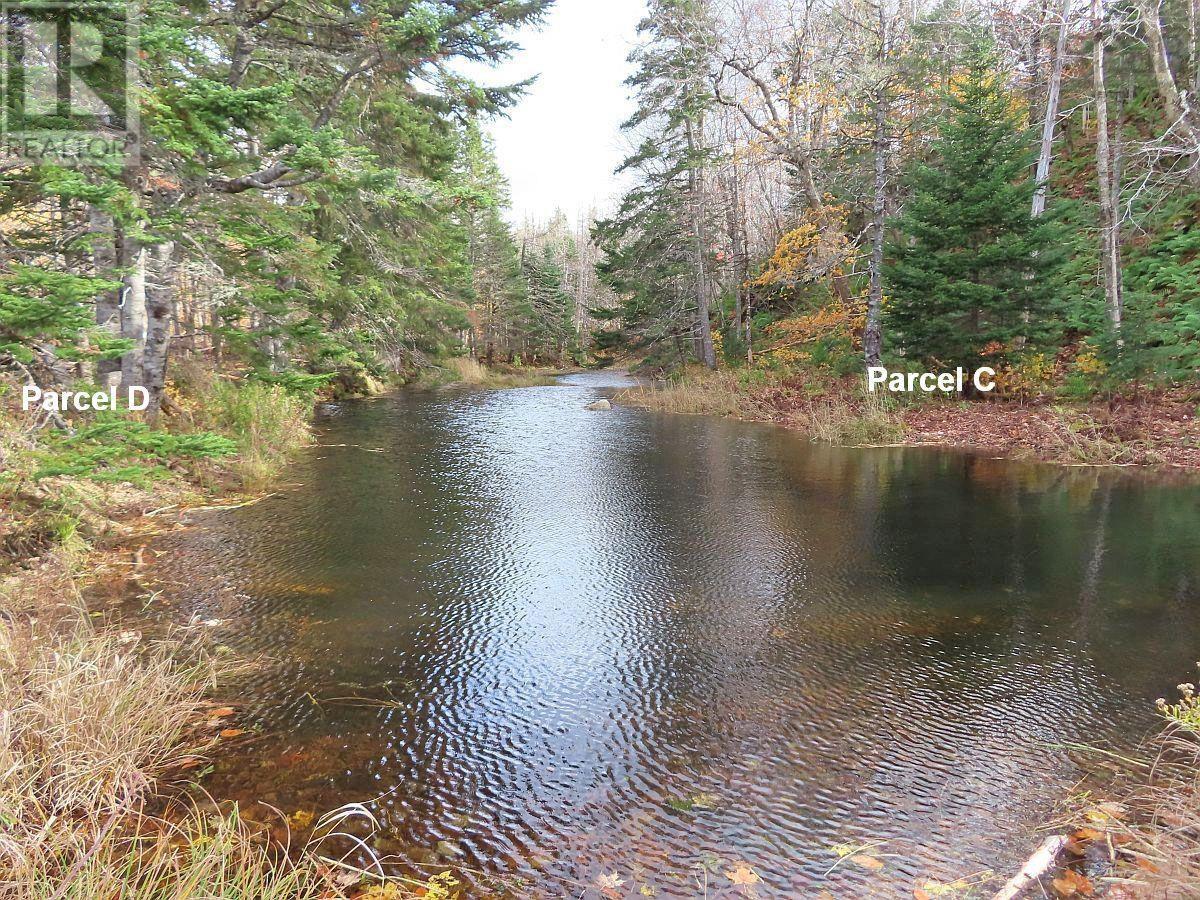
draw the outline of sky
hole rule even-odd
[[[494,84],[511,83],[539,74],[539,80],[510,115],[490,123],[488,129],[495,142],[499,164],[510,181],[512,200],[511,222],[518,225],[529,219],[544,221],[561,208],[572,222],[594,205],[603,209],[618,196],[622,182],[612,173],[628,153],[629,144],[618,127],[633,111],[624,82],[631,70],[626,60],[636,38],[636,26],[645,13],[645,0],[558,0],[540,29],[524,29],[517,38],[523,49],[502,66],[469,73],[481,81]]]

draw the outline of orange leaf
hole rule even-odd
[[[850,861],[863,868],[873,871],[878,871],[884,868],[884,863],[876,858],[863,854],[857,854],[850,857]]]
[[[226,706],[214,710],[209,713],[210,716],[215,717],[227,717],[235,714],[235,710],[233,707]]]
[[[747,864],[743,862],[736,864],[734,868],[726,871],[725,875],[733,884],[746,886],[756,884],[761,880],[757,873]]]
[[[245,729],[230,728],[232,729],[225,729],[220,732],[220,737],[228,739],[237,737],[245,733]]]
[[[1084,876],[1073,870],[1068,869],[1063,871],[1061,875],[1053,880],[1051,884],[1056,894],[1061,897],[1073,897],[1080,896],[1089,897],[1094,895],[1094,889],[1090,881]]]

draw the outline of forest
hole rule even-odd
[[[656,2],[642,26],[643,44],[636,52],[638,113],[626,126],[637,148],[624,165],[638,180],[615,213],[596,226],[606,256],[600,268],[622,300],[610,313],[622,326],[599,336],[602,344],[650,349],[666,366],[693,359],[708,367],[766,356],[768,367],[800,362],[843,375],[888,358],[900,366],[995,363],[1004,375],[1003,393],[1027,397],[1058,389],[1074,396],[1194,384],[1197,367],[1197,188],[1200,182],[1200,123],[1193,101],[1200,83],[1195,3],[932,4]]]
[[[0,222],[0,897],[282,900],[588,896],[994,896],[1189,896],[1200,890],[1196,836],[1200,701],[1191,682],[1170,686],[1197,655],[1200,427],[1200,0],[646,0],[628,59],[630,109],[610,203],[520,221],[495,138],[537,83],[480,77],[518,56],[555,16],[600,0],[141,0],[140,5],[5,3]],[[85,159],[34,152],[9,131],[38,110],[43,133],[75,126],[75,70],[107,113],[92,119],[106,149]],[[868,368],[903,374],[990,368],[996,391],[906,397],[868,390]],[[145,407],[65,409],[29,397],[133,397]]]

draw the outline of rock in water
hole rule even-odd
[[[601,399],[586,406],[585,409],[591,411],[600,411],[611,410],[612,407],[610,402],[605,399]]]

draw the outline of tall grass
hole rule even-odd
[[[438,365],[424,370],[418,383],[421,387],[434,388],[456,385],[465,385],[484,388],[499,389],[545,385],[554,383],[555,374],[548,370],[510,366],[489,367],[472,357],[450,357]]]
[[[206,385],[197,400],[196,421],[204,428],[226,434],[238,443],[238,454],[227,466],[246,490],[262,489],[295,452],[311,440],[309,421],[312,410],[312,398],[290,393],[280,386],[251,381],[218,380]]]
[[[257,898],[297,900],[333,896],[326,891],[329,881],[310,869],[293,865],[269,851],[234,811],[232,815],[194,816],[177,825],[158,819],[134,817],[135,826],[89,836],[76,831],[50,839],[27,855],[32,864],[9,896],[23,900],[92,900],[96,898],[122,898],[126,900],[167,900],[171,898],[218,898],[236,900]]]
[[[159,776],[182,761],[181,739],[200,708],[204,684],[200,669],[178,663],[168,647],[141,647],[135,635],[95,631],[86,618],[80,617],[71,629],[49,631],[38,619],[0,623],[0,820],[5,824],[0,849],[0,871],[25,882],[41,872],[45,849],[61,841],[98,833],[104,821],[117,819],[152,790]]]
[[[359,881],[357,874],[337,879],[333,863],[318,857],[321,841],[345,835],[337,829],[356,815],[373,822],[363,808],[344,808],[318,823],[316,838],[298,851],[272,840],[266,827],[253,827],[236,810],[206,813],[190,807],[169,818],[145,815],[145,804],[154,802],[163,778],[190,757],[185,739],[199,716],[212,668],[198,656],[195,664],[180,662],[181,647],[167,644],[144,645],[134,633],[97,631],[81,616],[73,629],[50,630],[37,619],[0,623],[0,897],[21,900],[124,898],[128,900],[300,900],[343,897],[340,887]]]
[[[903,420],[894,401],[883,395],[863,391],[855,398],[833,395],[815,401],[810,405],[807,417],[810,436],[816,441],[843,446],[860,446],[900,442],[905,432]]]
[[[695,370],[683,377],[660,384],[627,388],[617,393],[614,399],[619,403],[676,414],[734,416],[749,415],[754,406],[753,398],[734,372]]]
[[[661,385],[641,386],[624,390],[615,395],[617,402],[671,413],[728,416],[773,420],[780,419],[782,412],[771,407],[768,395],[779,386],[778,380],[767,374],[730,371],[691,370],[683,377]],[[813,440],[838,445],[861,445],[898,442],[904,436],[904,424],[899,408],[889,397],[862,391],[852,394],[830,389],[828,384],[813,384],[811,397],[800,391],[792,391],[799,402],[786,412],[796,414]]]

